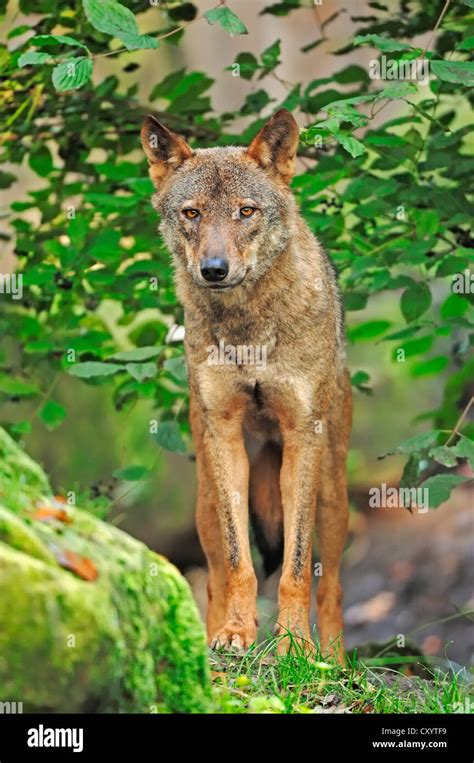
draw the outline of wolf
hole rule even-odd
[[[282,565],[278,594],[279,611],[276,630],[280,652],[297,643],[312,650],[309,617],[312,581],[312,534],[316,523],[321,573],[317,589],[318,633],[322,653],[342,663],[343,655],[340,566],[348,525],[346,462],[352,415],[350,378],[346,368],[343,312],[333,264],[300,215],[289,185],[294,173],[299,134],[297,123],[287,110],[280,110],[263,126],[248,147],[191,148],[186,141],[149,115],[142,124],[141,138],[155,192],[151,201],[161,217],[160,229],[174,262],[176,291],[185,313],[185,349],[190,391],[190,420],[197,461],[197,529],[208,564],[208,598],[207,629],[210,647],[247,650],[257,637],[257,579],[252,562],[249,529],[250,516],[267,575]],[[226,346],[265,348],[266,363],[222,362],[209,362],[210,351],[224,342]]]

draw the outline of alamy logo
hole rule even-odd
[[[9,701],[0,702],[0,714],[23,714],[23,702]]]
[[[212,345],[205,348],[208,354],[207,365],[253,365],[259,368],[266,368],[267,350],[266,345],[237,345],[225,344],[225,340],[220,340],[218,345]]]
[[[378,59],[372,59],[369,63],[369,75],[371,79],[393,81],[391,80],[414,81],[424,85],[428,84],[429,80],[429,63],[427,59],[403,60],[390,59],[383,55]]]
[[[456,294],[470,294],[474,293],[474,274],[468,269],[466,269],[462,272],[453,274],[452,279],[452,292]]]
[[[71,728],[46,728],[41,724],[36,728],[29,728],[27,741],[28,747],[45,747],[72,748],[73,752],[83,752],[83,729]]]
[[[15,300],[20,300],[23,296],[23,274],[4,274],[0,273],[0,294],[9,294]]]
[[[420,487],[405,488],[389,487],[386,483],[382,483],[380,487],[373,487],[369,489],[369,506],[372,508],[416,508],[418,513],[426,513],[429,509],[429,489]]]

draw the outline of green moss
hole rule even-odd
[[[116,644],[121,635],[107,592],[103,587],[89,585],[58,568],[51,566],[0,543],[0,684],[2,696],[12,701],[22,701],[26,711],[78,712],[96,707],[107,707],[115,690],[118,694],[118,680],[115,687],[107,683],[116,671]]]
[[[24,452],[0,426],[0,503],[12,510],[24,509],[32,500],[37,500],[43,495],[49,495],[51,491],[47,477],[39,465],[27,456]]]
[[[156,678],[162,697],[166,697],[169,706],[177,707],[184,701],[191,711],[196,710],[204,701],[207,694],[204,688],[198,696],[192,687],[196,684],[201,687],[207,687],[208,666],[206,641],[199,618],[194,600],[187,594],[188,584],[174,568],[169,575],[158,577],[155,593],[163,609],[163,620],[165,624],[157,653],[158,663],[167,665],[168,669],[161,672]],[[177,632],[184,636],[178,640],[174,637]]]
[[[32,511],[37,501],[47,499],[51,494],[45,475],[0,428],[0,478],[7,489],[3,489],[2,500],[7,508],[0,507],[0,694],[12,701],[23,701],[26,711],[159,712],[202,712],[208,709],[210,686],[206,644],[202,625],[189,587],[178,571],[164,558],[152,553],[146,546],[114,527],[79,509],[67,508],[69,523],[56,520],[38,521]],[[71,551],[91,561],[99,574],[94,581],[84,580],[60,565],[66,553]]]
[[[0,540],[15,549],[23,551],[33,557],[55,565],[54,555],[50,552],[31,527],[10,511],[0,506]]]

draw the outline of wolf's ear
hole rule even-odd
[[[251,143],[247,150],[247,154],[261,166],[275,172],[285,183],[290,183],[295,170],[295,157],[299,141],[299,131],[297,123],[289,111],[281,109],[263,126]]]
[[[147,116],[142,124],[141,133],[141,142],[150,165],[150,176],[155,186],[158,187],[166,175],[178,168],[184,161],[192,156],[192,151],[184,139],[167,128],[151,116]]]

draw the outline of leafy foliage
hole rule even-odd
[[[471,2],[450,4],[426,52],[411,44],[414,37],[433,31],[443,12],[444,1],[418,0],[408,14],[403,0],[389,16],[381,3],[371,3],[372,15],[357,18],[357,34],[335,57],[357,46],[371,46],[377,66],[390,57],[392,75],[387,80],[372,78],[364,67],[346,64],[331,77],[290,84],[278,77],[282,46],[279,39],[257,56],[242,49],[234,62],[225,62],[223,76],[239,76],[248,82],[249,92],[239,109],[221,114],[214,112],[209,93],[213,80],[203,72],[179,70],[150,85],[149,100],[154,112],[195,146],[247,143],[273,110],[284,107],[294,111],[307,126],[301,132],[300,154],[306,166],[292,184],[305,219],[330,253],[339,272],[348,317],[350,342],[392,342],[395,362],[404,359],[412,385],[436,375],[445,384],[440,408],[422,415],[435,426],[415,443],[399,445],[397,451],[410,456],[402,479],[416,485],[428,477],[443,501],[457,480],[445,472],[463,459],[472,463],[471,429],[464,418],[462,435],[455,425],[472,395],[473,357],[472,284],[455,290],[455,280],[468,272],[473,259],[471,225],[473,185],[472,126],[460,125],[457,115],[471,107],[474,70]],[[158,14],[165,27],[145,35],[141,30],[141,13],[150,9],[149,2],[106,0],[20,0],[20,10],[37,14],[11,30],[0,50],[2,76],[3,161],[19,166],[26,161],[41,181],[39,188],[11,206],[10,221],[15,237],[15,251],[25,291],[23,301],[2,297],[0,321],[3,348],[0,373],[0,400],[7,403],[33,397],[38,403],[39,417],[49,429],[60,425],[67,412],[50,397],[55,378],[67,373],[88,383],[108,385],[117,410],[127,410],[141,398],[153,401],[159,428],[151,433],[160,446],[179,452],[186,451],[186,376],[181,349],[166,341],[171,325],[182,323],[182,311],[175,298],[168,254],[156,233],[156,216],[149,203],[151,188],[143,158],[137,158],[139,123],[150,107],[137,99],[138,83],[125,87],[115,75],[99,81],[93,72],[100,56],[115,55],[127,70],[130,51],[177,43],[190,23],[210,23],[217,34],[244,35],[248,30],[225,2],[201,15],[195,4],[175,2]],[[382,315],[360,323],[356,315],[374,296],[387,292],[400,294],[400,320],[396,326]],[[261,13],[282,18],[293,12],[310,13],[302,0],[286,0],[266,6]],[[264,87],[267,78],[277,78],[288,90],[283,102],[277,104]],[[429,64],[429,82],[402,78],[404,70]],[[355,389],[371,393],[368,375],[363,369],[352,376]],[[336,14],[320,26],[321,37],[301,50],[307,54],[323,41]],[[104,305],[117,304],[120,316],[115,325],[105,320]],[[398,116],[382,122],[381,111],[396,103]],[[9,428],[18,437],[29,430],[29,422],[18,422]],[[0,187],[8,188],[16,179],[10,171],[0,174]],[[233,125],[245,115],[248,126],[242,132]],[[14,39],[30,29],[33,34],[19,44]]]

